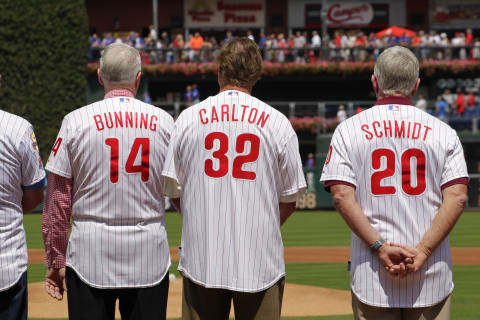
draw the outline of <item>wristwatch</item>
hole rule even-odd
[[[381,238],[380,239],[376,241],[370,246],[370,250],[373,252],[377,251],[386,241],[385,239]]]

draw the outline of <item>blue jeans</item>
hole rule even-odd
[[[19,280],[15,285],[8,289],[0,292],[0,320],[27,320],[28,305],[27,282],[27,270],[22,275]]]

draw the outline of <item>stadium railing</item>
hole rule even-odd
[[[385,49],[392,45],[382,47],[353,47],[343,48],[315,47],[309,46],[302,48],[284,48],[274,47],[261,49],[264,61],[275,62],[297,62],[302,63],[307,60],[310,62],[325,61],[374,61],[379,54]],[[141,51],[144,64],[172,63],[185,62],[213,62],[216,54],[219,48],[204,48],[200,49],[186,48],[163,48],[143,47]],[[466,60],[472,59],[476,60],[480,60],[480,45],[472,46],[408,46],[420,60],[431,60],[446,61],[455,59]],[[89,53],[89,58],[91,62],[97,61],[101,55],[102,47],[91,47]]]

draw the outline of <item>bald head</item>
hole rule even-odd
[[[137,76],[141,69],[141,60],[139,52],[134,48],[125,44],[115,43],[108,46],[104,51],[100,61],[100,73],[102,80],[114,85],[119,84],[134,84]]]

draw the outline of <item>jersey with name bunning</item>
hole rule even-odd
[[[442,121],[410,105],[388,104],[390,105],[377,105],[341,123],[335,130],[320,181],[343,181],[355,186],[355,197],[371,224],[386,241],[412,246],[417,245],[430,226],[442,202],[442,188],[457,179],[468,177],[462,146],[455,131]],[[363,302],[369,305],[385,307],[423,307],[438,303],[450,294],[453,290],[451,257],[448,237],[440,244],[419,271],[404,278],[393,277],[388,274],[377,258],[362,240],[352,233],[351,246],[351,287],[354,294]]]
[[[73,178],[72,201],[72,230],[69,240],[66,258],[66,264],[75,270],[80,277],[91,286],[102,288],[116,288],[153,286],[161,281],[170,266],[170,258],[165,223],[162,171],[174,122],[172,117],[163,110],[135,99],[126,97],[115,97],[106,99],[71,112],[64,119],[59,133],[46,167],[51,172],[67,178]]]
[[[244,292],[255,292],[270,287],[285,274],[283,246],[280,230],[279,204],[285,197],[300,194],[306,185],[299,153],[297,136],[288,119],[278,111],[254,97],[240,91],[230,90],[221,93],[185,110],[176,121],[163,174],[178,181],[182,188],[181,199],[181,208],[183,219],[181,256],[179,270],[191,280],[209,288],[221,288]]]
[[[0,291],[4,291],[16,284],[27,268],[28,259],[25,232],[23,225],[23,210],[22,201],[24,189],[42,184],[45,179],[45,175],[32,125],[24,119],[15,115],[0,110],[0,157],[1,161],[0,170]]]

